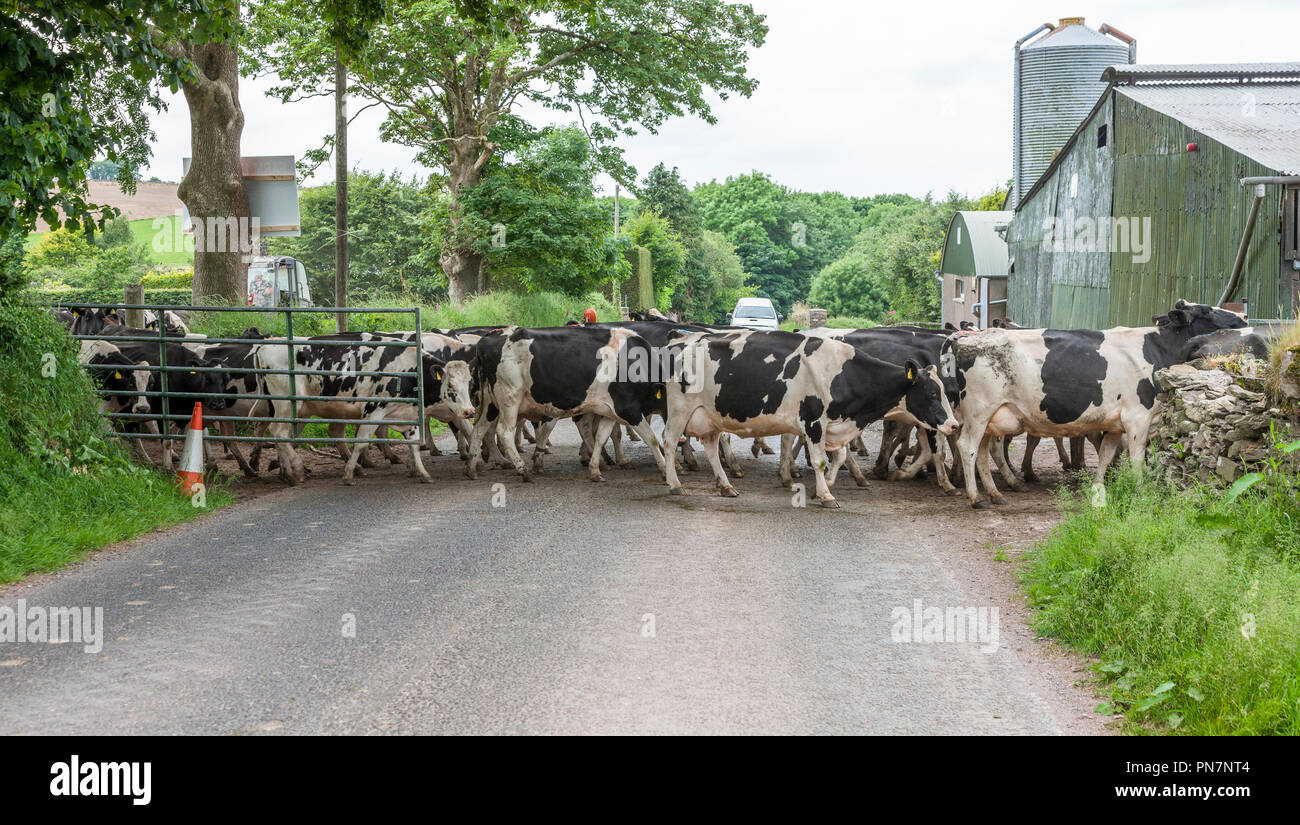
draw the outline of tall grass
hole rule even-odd
[[[586,308],[595,308],[599,321],[617,321],[621,317],[618,308],[600,293],[583,296],[569,296],[558,293],[517,294],[508,292],[489,292],[477,295],[464,302],[421,306],[421,325],[424,330],[512,324],[529,327],[560,326],[567,320],[581,320]],[[264,334],[284,335],[286,330],[285,314],[276,312],[236,313],[205,312],[195,314],[188,325],[192,332],[223,337],[237,335],[248,327],[256,327]],[[402,313],[354,312],[349,315],[349,329],[355,331],[392,331],[413,329],[414,316]],[[293,313],[294,336],[311,336],[335,332],[334,315],[330,313]],[[365,307],[388,308],[413,306],[409,299],[398,296],[381,296],[366,302]]]
[[[1106,506],[1095,508],[1084,498],[1064,493],[1068,515],[1055,532],[1032,551],[1023,578],[1030,601],[1037,606],[1036,628],[1100,659],[1098,670],[1110,699],[1099,706],[1099,712],[1124,714],[1129,732],[1173,732],[1191,734],[1300,734],[1300,478],[1283,468],[1280,451],[1272,466],[1225,491],[1209,488],[1181,491],[1129,471],[1117,474],[1107,485]]]
[[[128,462],[122,445],[105,438],[92,385],[77,361],[76,343],[43,311],[0,300],[0,481],[0,584],[34,573],[56,569],[101,546],[191,518],[204,511],[176,491],[170,478]],[[216,487],[207,491],[207,509],[231,501],[230,494]]]

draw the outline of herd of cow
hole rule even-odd
[[[1159,412],[1153,373],[1204,351],[1256,346],[1257,337],[1241,316],[1222,309],[1182,301],[1148,327],[1095,330],[992,329],[948,331],[908,326],[770,332],[672,321],[659,317],[548,328],[484,327],[423,332],[359,332],[284,340],[248,328],[238,342],[209,343],[188,333],[180,316],[164,315],[169,391],[195,393],[210,410],[249,419],[259,436],[290,438],[291,394],[300,417],[326,418],[333,438],[355,421],[357,442],[339,451],[346,459],[343,481],[352,484],[370,439],[392,428],[411,441],[402,460],[419,480],[431,480],[421,461],[421,443],[436,453],[432,438],[410,424],[415,403],[453,430],[470,479],[489,461],[513,467],[526,482],[540,471],[556,421],[572,417],[583,440],[580,455],[593,481],[602,481],[602,461],[623,463],[623,432],[647,445],[671,494],[683,494],[678,465],[697,466],[690,439],[701,442],[722,496],[736,496],[723,465],[740,476],[729,437],[752,438],[756,456],[768,435],[781,437],[780,476],[787,485],[800,473],[794,459],[802,453],[815,476],[815,496],[826,507],[838,506],[830,490],[842,466],[862,485],[868,483],[853,458],[865,426],[883,418],[886,429],[875,467],[878,477],[910,477],[930,467],[946,493],[962,482],[973,507],[985,507],[976,479],[994,504],[1004,501],[991,475],[990,461],[1013,489],[1023,485],[1008,465],[1006,442],[1024,432],[1030,440],[1021,472],[1031,480],[1033,447],[1043,437],[1055,438],[1064,464],[1080,467],[1084,438],[1096,447],[1099,478],[1124,445],[1135,465],[1141,466],[1153,418]],[[111,310],[89,309],[59,315],[74,333],[101,336],[82,342],[81,359],[100,388],[104,411],[121,413],[122,426],[156,433],[159,413],[183,420],[194,398],[160,400],[158,372],[131,368],[159,364],[159,343],[117,340],[157,333],[123,326]],[[301,483],[305,467],[292,442],[276,441],[279,474],[290,483]],[[224,442],[245,474],[258,472],[234,442]],[[519,454],[524,439],[534,441],[530,463]],[[171,444],[163,442],[162,465],[171,468]],[[951,480],[944,459],[948,449],[955,454]],[[233,422],[221,422],[223,434],[234,433]],[[1068,457],[1061,439],[1072,440]]]

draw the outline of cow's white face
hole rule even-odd
[[[452,361],[437,368],[437,374],[441,376],[442,389],[441,394],[442,401],[446,403],[452,415],[459,418],[470,419],[474,417],[476,411],[471,390],[471,373],[468,363],[461,361]]]

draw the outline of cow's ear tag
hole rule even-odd
[[[196,371],[190,371],[189,374],[191,375],[195,375],[197,374]]]
[[[435,371],[434,376],[436,381],[443,381],[443,376],[441,371]]]
[[[114,376],[115,380],[122,380],[122,375],[119,371],[115,371]]]
[[[909,366],[907,369],[906,376],[908,380],[914,380],[914,372]]]
[[[658,389],[657,388],[655,395],[656,399],[661,399],[662,397],[662,390]]]

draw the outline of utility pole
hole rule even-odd
[[[348,217],[348,197],[347,193],[348,173],[347,161],[346,68],[342,58],[342,48],[336,45],[335,86],[335,150],[336,170],[335,195],[335,307],[347,307],[348,255],[347,237]],[[337,332],[347,332],[347,313],[339,311],[336,315]]]
[[[620,219],[619,215],[620,205],[620,186],[616,181],[615,190],[614,219],[614,235],[616,239],[620,233]],[[612,296],[615,304],[621,311],[622,304],[621,290],[616,269],[613,284]]]

